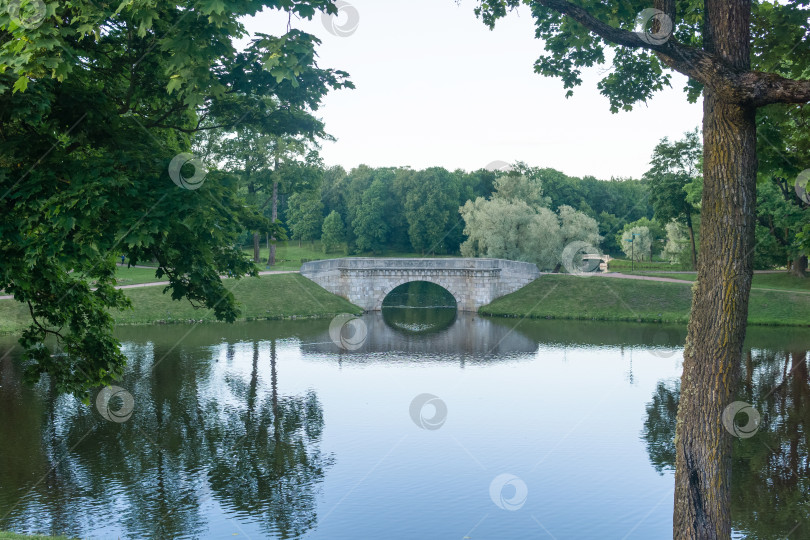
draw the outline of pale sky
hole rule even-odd
[[[534,38],[533,20],[525,7],[501,21],[492,32],[473,14],[474,0],[435,0],[349,0],[359,17],[355,32],[340,38],[327,30],[319,13],[312,21],[293,19],[292,27],[314,34],[324,42],[318,49],[320,66],[346,70],[357,89],[331,92],[317,113],[337,142],[324,144],[321,153],[326,165],[341,165],[348,170],[362,163],[371,166],[410,166],[415,169],[437,166],[475,170],[497,160],[512,162],[520,160],[534,166],[551,167],[573,176],[593,175],[599,178],[639,176],[648,168],[652,148],[663,137],[677,138],[701,124],[702,104],[688,104],[682,90],[686,78],[675,76],[673,87],[657,94],[648,104],[641,104],[633,111],[610,114],[608,102],[595,87],[605,65],[585,72],[583,85],[567,100],[560,80],[534,74],[533,63],[542,51],[542,43]],[[287,14],[269,11],[247,21],[248,31],[279,35],[286,31]],[[345,14],[335,22],[339,28],[350,22]]]

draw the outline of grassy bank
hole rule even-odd
[[[341,298],[330,293],[309,280],[297,274],[276,274],[238,280],[225,280],[226,286],[233,292],[242,311],[242,320],[263,319],[277,319],[297,317],[330,317],[339,313],[360,313],[360,308]],[[140,288],[127,289],[126,294],[133,302],[133,309],[113,312],[117,324],[137,324],[183,322],[193,320],[214,321],[213,310],[195,309],[186,300],[173,301],[168,294],[162,294],[164,286],[152,286]],[[21,303],[11,300],[0,300],[0,333],[16,333],[29,324],[30,320],[26,307]]]
[[[690,283],[672,283],[600,277],[581,277],[561,275],[543,275],[534,282],[516,292],[498,299],[480,310],[481,314],[509,317],[516,317],[626,321],[684,323],[688,321],[692,293]],[[751,293],[748,324],[765,325],[810,326],[810,295],[801,292],[754,289]]]
[[[166,281],[169,279],[165,276],[159,279],[155,276],[156,268],[138,268],[134,267],[118,266],[116,270],[116,280],[118,285],[129,285],[161,281]]]
[[[631,268],[635,270],[658,271],[688,271],[693,269],[691,265],[673,264],[667,261],[637,261],[634,263],[627,259],[612,259],[608,264],[609,271],[614,272],[630,272]]]
[[[810,278],[801,278],[793,276],[786,272],[778,273],[755,274],[752,283],[752,289],[772,289],[799,292],[810,293]],[[696,272],[682,273],[636,272],[622,271],[621,274],[668,278],[687,281],[695,281],[697,276]]]

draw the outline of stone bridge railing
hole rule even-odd
[[[540,275],[535,264],[500,259],[466,258],[341,258],[304,263],[301,268],[301,274],[333,293],[343,297],[368,311],[380,310],[385,296],[401,284],[414,281],[428,281],[443,287],[451,293],[456,300],[458,309],[465,311],[473,311],[499,297],[515,291],[531,282]]]

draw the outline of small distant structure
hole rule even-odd
[[[599,260],[599,272],[607,272],[609,263],[612,259],[612,257],[606,254],[596,254],[586,253],[581,256],[583,261],[588,260]]]

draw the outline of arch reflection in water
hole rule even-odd
[[[440,332],[450,327],[456,321],[457,307],[457,302],[451,293],[442,287],[433,283],[422,281],[415,281],[400,285],[391,291],[382,302],[382,318],[389,327],[410,334],[427,334]]]
[[[537,351],[539,345],[512,325],[500,324],[474,314],[463,312],[456,315],[450,325],[440,331],[436,330],[422,333],[406,332],[391,326],[382,314],[371,312],[361,317],[367,328],[367,336],[361,348],[351,351],[341,349],[332,342],[326,329],[300,346],[307,358],[324,358],[339,354],[342,360],[361,362],[375,362],[412,357],[437,359],[441,361],[455,361],[460,358],[489,360],[494,358],[501,359],[520,357],[527,359]],[[398,356],[375,356],[368,353],[393,353]]]

